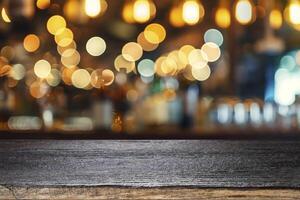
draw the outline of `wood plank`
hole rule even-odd
[[[209,199],[214,200],[255,200],[264,200],[268,199],[277,200],[298,200],[300,196],[300,190],[282,189],[210,189],[182,188],[128,188],[106,187],[28,187],[14,187],[6,188],[0,186],[0,200],[17,199],[54,199],[52,200],[61,199],[102,199],[159,199],[163,200],[178,199],[190,199],[205,200]]]
[[[175,186],[210,187],[265,187],[298,188],[300,184],[300,141],[280,140],[271,141],[243,140],[141,140],[134,141],[87,140],[0,140],[0,185],[27,186],[122,186],[145,187]]]

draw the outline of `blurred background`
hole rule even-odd
[[[117,134],[159,136],[167,135],[171,138],[176,136],[226,134],[282,134],[286,133],[296,134],[300,128],[300,36],[300,0],[148,0],[0,0],[0,133],[44,133],[113,135]]]

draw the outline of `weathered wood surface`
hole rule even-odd
[[[122,186],[145,187],[173,186],[214,187],[267,187],[300,188],[300,141],[252,141],[238,140],[234,141],[228,140],[170,140],[126,141],[96,140],[0,140],[0,185],[27,186]]]
[[[76,200],[77,199],[115,199],[157,199],[166,200],[175,199],[180,200],[184,199],[211,200],[270,200],[268,199],[277,200],[299,200],[300,196],[300,190],[292,190],[274,189],[270,190],[262,189],[207,189],[185,188],[127,188],[105,187],[59,187],[61,188],[53,187],[34,187],[30,188],[20,187],[12,187],[8,188],[0,186],[0,200],[21,199],[51,199],[55,200],[70,199]]]

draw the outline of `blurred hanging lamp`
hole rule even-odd
[[[151,0],[130,0],[126,1],[123,7],[122,14],[122,16],[125,22],[130,23],[145,23],[149,21],[155,17],[156,13],[156,7],[153,1]]]
[[[269,18],[269,23],[270,27],[274,29],[278,29],[281,28],[281,27],[283,23],[283,19],[281,10],[280,5],[278,1],[274,1],[272,6],[273,6],[272,10],[270,11]]]
[[[92,18],[93,18],[97,17],[100,14],[101,10],[101,4],[100,0],[85,0],[84,4],[84,8],[86,15]]]
[[[224,28],[225,29],[229,27],[231,23],[231,16],[229,8],[229,4],[227,0],[220,0],[219,3],[219,5],[216,11],[215,16],[215,22],[220,28]]]
[[[249,0],[237,0],[236,4],[235,5],[235,17],[238,22],[243,25],[245,25],[249,24],[254,21],[255,18],[254,9],[253,3]]]
[[[174,1],[174,2],[169,14],[169,20],[171,25],[175,27],[183,27],[185,24],[185,22],[182,17],[182,1],[178,2],[180,1]]]
[[[204,8],[200,1],[196,0],[186,0],[183,2],[182,9],[182,17],[184,22],[188,25],[194,25],[201,21],[203,19],[205,12]]]
[[[289,0],[289,1],[284,11],[284,17],[287,22],[296,29],[299,30],[300,30],[300,1],[298,0]]]

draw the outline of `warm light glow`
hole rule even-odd
[[[38,37],[39,36],[37,36],[33,34],[31,34],[27,35],[24,39],[23,44],[25,50],[29,52],[33,52],[37,50],[38,49],[40,45],[40,41]]]
[[[282,25],[283,21],[281,11],[277,9],[275,9],[270,12],[269,21],[271,27],[275,29],[279,29]]]
[[[39,9],[45,9],[49,7],[51,2],[50,0],[37,0],[36,5]]]
[[[298,0],[290,0],[288,6],[287,5],[288,17],[289,18],[288,21],[294,25],[299,25],[300,23],[300,1]]]
[[[150,5],[149,0],[137,0],[134,2],[133,9],[133,16],[135,21],[139,23],[143,23],[147,22],[150,18],[151,16]]]
[[[51,70],[51,66],[49,62],[45,60],[40,60],[36,62],[34,66],[34,72],[37,77],[41,78],[45,78],[50,74]]]
[[[85,0],[85,12],[87,16],[94,18],[98,16],[100,14],[101,10],[101,4],[100,0]]]
[[[66,23],[65,19],[61,16],[57,15],[53,15],[55,16],[50,17],[47,22],[47,30],[53,35],[54,35],[60,30],[66,28]]]
[[[145,39],[149,42],[153,44],[157,44],[163,42],[166,37],[166,32],[165,28],[161,25],[157,23],[154,23],[150,24],[145,28],[144,33]]]
[[[127,60],[121,55],[120,55],[116,57],[114,61],[114,65],[116,70],[119,71],[125,70],[126,73],[128,73],[132,72],[135,68],[135,62],[132,62]]]
[[[183,5],[182,15],[184,22],[188,24],[189,25],[194,25],[198,23],[200,19],[200,5],[198,1],[196,0],[186,0]]]
[[[20,80],[24,78],[26,71],[25,67],[21,64],[17,64],[13,65],[11,69],[9,74],[11,78],[12,77],[15,80]]]
[[[29,90],[31,95],[35,98],[41,98],[46,95],[48,90],[48,86],[44,83],[39,81],[34,81],[36,82],[33,82],[30,86]]]
[[[176,27],[181,27],[185,25],[185,23],[182,18],[182,8],[180,6],[176,5],[171,9],[169,16],[169,19],[171,24]]]
[[[64,66],[69,67],[77,66],[79,64],[80,60],[80,56],[79,52],[75,49],[68,49],[64,51],[61,56],[61,62]]]
[[[55,42],[60,46],[65,47],[71,44],[73,41],[74,36],[72,31],[71,30],[67,28],[62,28],[64,29],[61,29],[57,31],[56,30],[55,38]]]
[[[130,2],[125,3],[122,11],[122,16],[124,21],[128,23],[134,23],[135,21],[133,14],[133,4],[134,6],[133,2],[129,1]]]
[[[227,28],[229,27],[231,23],[231,19],[230,12],[227,8],[221,8],[223,7],[219,8],[218,9],[216,12],[215,17],[215,21],[218,26],[222,28]]]
[[[129,61],[135,61],[139,60],[142,56],[143,54],[143,50],[141,46],[137,43],[133,42],[128,42],[130,43],[125,44],[122,49],[122,54],[125,59]]]
[[[205,66],[201,68],[193,67],[192,67],[191,71],[192,75],[196,80],[200,81],[204,81],[208,79],[211,73],[211,71],[208,65],[205,65]]]
[[[214,62],[219,59],[221,55],[221,51],[219,47],[219,46],[214,43],[210,42],[208,42],[204,44],[201,49],[207,56],[207,60],[210,62]]]
[[[4,22],[9,23],[11,22],[11,20],[8,16],[6,12],[5,8],[2,8],[1,15]]]
[[[205,52],[199,49],[195,49],[191,51],[188,56],[189,64],[193,66],[191,67],[197,68],[201,68],[207,65],[208,61],[208,57]]]
[[[99,56],[103,54],[105,52],[106,48],[106,44],[104,40],[100,37],[93,37],[89,39],[86,44],[86,49],[89,54],[93,56]]]
[[[84,69],[77,69],[76,71],[72,73],[72,78],[71,76],[72,84],[76,87],[82,89],[86,87],[90,84],[91,78],[91,77],[88,71]]]
[[[145,37],[144,32],[142,32],[138,35],[137,42],[140,45],[144,51],[151,51],[155,50],[158,46],[160,44],[155,44],[148,42],[146,38]]]
[[[252,5],[249,0],[239,0],[236,5],[235,10],[235,15],[236,19],[239,23],[244,25],[250,23],[252,21],[253,15],[253,9]]]
[[[47,83],[51,86],[53,87],[58,86],[61,80],[61,78],[60,71],[56,69],[52,69],[50,73],[46,79]]]

